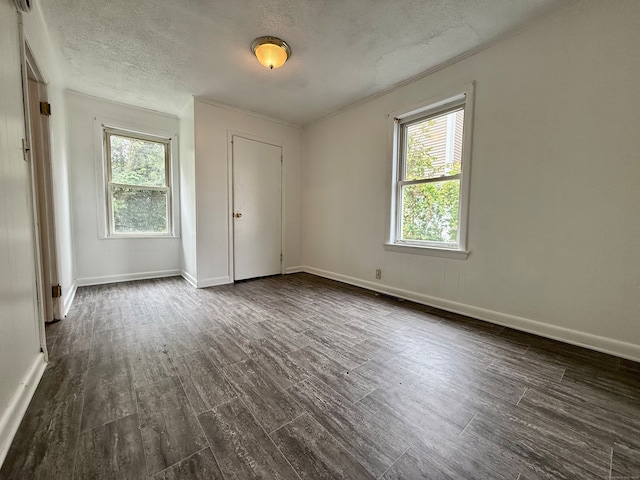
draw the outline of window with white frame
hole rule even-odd
[[[109,236],[172,236],[171,139],[111,128],[103,127],[104,141],[106,183],[107,219]]]
[[[471,85],[461,93],[435,101],[394,117],[394,186],[391,241],[391,246],[427,248],[466,252],[466,234],[469,179],[469,162],[472,98],[473,90]]]

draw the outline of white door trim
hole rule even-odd
[[[228,193],[227,207],[228,227],[228,273],[231,284],[235,281],[234,257],[234,246],[233,197],[234,193],[233,186],[233,138],[238,137],[271,145],[281,148],[282,156],[281,179],[281,252],[283,256],[280,267],[280,274],[285,274],[285,263],[284,258],[286,254],[286,170],[285,166],[286,152],[283,142],[276,140],[251,134],[246,132],[228,129],[227,132],[227,163],[228,169],[227,173]]]
[[[19,27],[23,78],[23,97],[25,116],[25,125],[26,147],[29,153],[24,157],[30,164],[31,203],[32,223],[36,264],[36,286],[39,298],[34,299],[36,309],[41,348],[44,354],[44,359],[48,362],[48,354],[46,344],[45,321],[61,319],[63,315],[61,302],[63,297],[52,298],[52,285],[58,285],[58,258],[57,239],[54,209],[53,180],[50,145],[50,128],[48,118],[41,115],[32,116],[31,107],[39,108],[39,101],[48,101],[46,80],[39,69],[37,63],[25,38],[21,21]],[[29,84],[30,79],[37,85],[38,99],[31,98]],[[33,138],[32,129],[36,121],[39,125],[40,138]],[[38,224],[41,223],[46,233],[43,238]],[[38,188],[38,178],[42,182],[43,188]],[[53,318],[46,318],[49,309]],[[50,302],[49,306],[44,302]]]

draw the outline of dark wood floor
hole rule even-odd
[[[51,360],[0,473],[0,479],[263,479],[620,479],[640,478],[640,364],[418,306],[302,273],[198,290],[178,278],[80,288],[68,319],[46,328]]]

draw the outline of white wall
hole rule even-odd
[[[180,238],[99,239],[97,169],[102,161],[100,157],[101,147],[95,133],[95,119],[135,130],[152,132],[156,131],[173,132],[176,136],[180,125],[177,117],[115,103],[71,92],[66,93],[69,136],[70,172],[73,230],[77,281],[79,285],[85,285],[180,274]],[[175,189],[179,182],[174,182]]]
[[[307,127],[304,132],[304,262],[308,270],[493,321],[640,360],[640,299],[639,204],[640,101],[638,52],[640,48],[640,1],[603,2],[580,1],[507,40],[415,82]],[[391,173],[388,113],[406,108],[452,87],[476,80],[475,122],[472,155],[468,260],[457,260],[384,251]],[[374,269],[382,267],[382,281],[374,281]]]
[[[284,266],[290,270],[301,265],[302,129],[245,112],[213,104],[203,99],[195,99],[195,175],[197,214],[197,285],[204,286],[227,283],[231,278],[229,252],[229,208],[228,165],[229,151],[228,136],[230,132],[238,132],[271,140],[283,146],[285,217],[286,229],[284,239]]]
[[[190,283],[197,285],[196,233],[196,209],[195,170],[195,137],[194,114],[194,101],[192,97],[183,110],[180,119],[180,185],[181,233],[181,258],[182,274]]]
[[[62,288],[63,312],[65,316],[71,306],[76,287],[75,280],[70,198],[69,193],[69,167],[66,110],[63,81],[59,66],[58,52],[54,51],[40,8],[39,3],[35,3],[33,9],[30,13],[23,15],[25,37],[47,86],[48,101],[52,106],[52,114],[49,118],[52,171],[57,250],[58,280]]]
[[[44,367],[44,359],[40,351],[39,322],[36,306],[35,260],[33,218],[33,211],[30,205],[30,164],[23,160],[21,140],[25,137],[18,35],[18,16],[12,2],[0,0],[0,112],[0,288],[2,292],[0,296],[0,466],[4,458]]]

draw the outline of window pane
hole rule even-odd
[[[119,187],[112,187],[112,197],[114,228],[115,233],[168,233],[167,216],[167,192],[155,190],[142,190]]]
[[[462,145],[464,117],[464,110],[459,110],[417,122],[405,126],[406,143],[405,160],[405,180],[412,180],[434,178],[446,175],[454,175],[461,172]]]
[[[114,183],[144,186],[166,186],[165,161],[165,151],[166,145],[161,143],[113,135],[109,135],[111,156],[111,176]]]
[[[402,196],[403,206],[401,236],[401,240],[410,240],[451,243],[457,243],[460,187],[460,179],[438,182],[433,182],[422,184],[407,185],[402,187]]]

